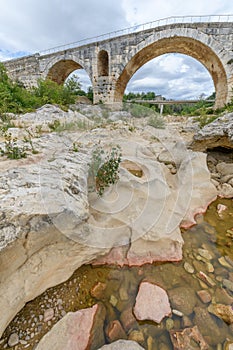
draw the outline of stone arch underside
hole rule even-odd
[[[116,82],[115,88],[114,101],[117,102],[122,102],[124,92],[129,81],[137,70],[143,66],[144,64],[161,55],[169,53],[178,53],[190,56],[196,59],[205,66],[205,68],[209,71],[214,83],[216,93],[215,108],[222,107],[226,102],[228,93],[227,78],[225,70],[220,60],[214,51],[209,47],[198,40],[186,37],[177,37],[166,38],[159,40],[145,47],[135,54],[126,65]]]
[[[103,50],[101,50],[98,55],[98,75],[101,76],[108,76],[109,74],[109,56],[107,51]]]
[[[78,69],[83,69],[83,67],[78,63],[70,59],[67,60],[63,59],[54,64],[49,70],[47,76],[47,78],[55,82],[60,85],[64,84],[65,81],[70,74],[74,71]]]

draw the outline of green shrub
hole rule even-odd
[[[18,159],[25,158],[27,157],[26,148],[27,147],[21,147],[18,145],[17,138],[13,138],[11,133],[7,133],[7,131],[4,135],[5,141],[4,149],[0,147],[0,151],[2,156],[7,156],[7,158],[12,159]]]
[[[130,104],[126,110],[127,110],[136,118],[141,118],[151,116],[154,112],[153,110],[147,107],[143,106],[139,104]]]
[[[109,187],[111,184],[115,184],[119,178],[119,167],[121,160],[121,150],[119,145],[112,147],[109,151],[105,152],[102,147],[98,147],[93,151],[91,163],[89,169],[89,175],[94,183],[95,190],[101,197],[103,194],[105,189]]]
[[[204,115],[200,116],[194,119],[199,122],[200,129],[201,128],[202,128],[206,125],[211,123],[212,122],[219,117],[216,115],[208,116],[210,115]]]
[[[148,121],[148,125],[154,127],[154,128],[158,128],[160,129],[165,128],[165,123],[163,119],[158,115],[154,114],[154,115],[150,117]]]

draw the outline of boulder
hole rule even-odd
[[[205,126],[194,135],[194,139],[191,145],[191,149],[198,151],[205,151],[208,149],[213,149],[219,147],[230,149],[233,149],[233,113],[228,113],[218,118],[213,122]]]
[[[165,290],[154,284],[146,282],[142,282],[139,287],[139,290],[136,298],[136,302],[133,311],[135,315],[138,320],[151,320],[159,324],[165,316],[169,316],[171,314],[171,310],[167,294],[166,294]]]
[[[92,307],[93,308],[83,309],[76,312],[70,312],[65,315],[61,320],[57,322],[47,334],[41,339],[36,348],[38,350],[46,350],[50,349],[63,350],[77,350],[96,349],[104,344],[105,342],[103,330],[103,326],[105,315],[105,309],[101,304],[97,304]]]

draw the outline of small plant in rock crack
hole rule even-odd
[[[31,148],[31,152],[34,154],[40,153],[34,148],[34,146],[32,141],[32,137],[35,137],[32,132],[28,129],[26,129],[27,134],[28,135],[24,137],[24,141],[25,143],[29,143]]]
[[[7,158],[12,159],[18,159],[25,158],[27,157],[26,148],[27,147],[22,147],[18,145],[17,140],[18,142],[17,138],[11,136],[13,135],[10,133],[5,132],[4,135],[5,140],[4,145],[4,149],[0,147],[0,151],[2,156],[7,156]]]
[[[73,142],[72,147],[72,151],[75,152],[79,152],[79,151],[81,147],[81,143],[79,142]]]
[[[104,151],[102,147],[97,147],[92,154],[92,159],[90,167],[89,172],[92,178],[94,178],[96,192],[101,196],[103,195],[105,189],[109,187],[111,184],[115,184],[119,178],[119,167],[121,160],[121,155],[122,157],[120,146],[116,145],[111,147],[110,151]]]

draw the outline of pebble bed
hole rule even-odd
[[[140,282],[145,279],[162,287],[167,291],[170,303],[173,311],[171,317],[167,317],[159,324],[152,322],[133,322],[129,329],[123,329],[125,338],[136,341],[148,350],[172,350],[173,346],[170,339],[169,331],[197,325],[205,340],[208,344],[210,350],[221,350],[230,349],[229,344],[233,344],[233,324],[228,324],[220,318],[209,313],[211,303],[219,303],[232,306],[233,298],[233,199],[219,199],[211,204],[204,216],[198,215],[197,220],[198,224],[183,232],[184,244],[182,261],[177,263],[160,263],[129,268],[81,266],[68,281],[48,290],[34,300],[26,304],[24,308],[16,315],[5,331],[0,341],[0,349],[29,350],[35,350],[38,342],[68,311],[74,311],[91,306],[100,301],[104,304],[107,311],[105,323],[105,329],[106,343],[110,341],[106,330],[109,323],[114,320],[119,320],[124,327],[123,315],[125,311],[133,307]],[[96,288],[97,284],[103,288]]]

